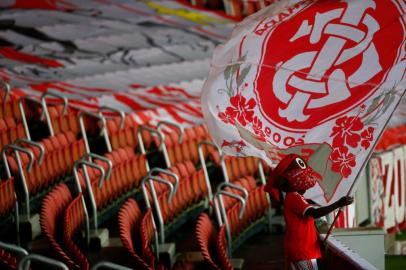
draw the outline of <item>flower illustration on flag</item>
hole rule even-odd
[[[225,113],[230,117],[237,120],[238,122],[244,126],[253,121],[254,112],[253,108],[255,107],[256,103],[253,98],[248,101],[245,98],[245,97],[240,94],[237,94],[237,95],[230,98],[230,105],[232,106],[227,107]]]
[[[333,161],[332,170],[336,172],[338,172],[345,177],[348,177],[352,172],[352,168],[355,167],[356,163],[355,159],[355,155],[349,152],[347,147],[342,146],[334,149],[330,157],[331,157],[332,161]]]
[[[365,149],[367,149],[371,146],[370,145],[374,138],[373,136],[374,132],[374,128],[373,127],[369,127],[361,133],[361,138],[362,138],[361,142],[361,146]]]
[[[336,125],[333,129],[331,136],[335,139],[333,139],[333,145],[343,145],[347,144],[352,147],[356,147],[361,140],[361,135],[360,133],[363,128],[363,124],[359,117],[349,117],[345,116],[336,120]]]

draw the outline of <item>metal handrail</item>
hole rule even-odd
[[[263,166],[262,161],[261,159],[258,159],[258,169],[260,180],[263,185],[265,185],[267,181],[266,180]]]
[[[23,167],[21,159],[19,152],[23,152],[27,154],[29,158],[29,163],[27,169],[28,172],[32,170],[34,160],[34,156],[31,150],[15,145],[11,144],[4,146],[1,153],[2,155],[3,161],[6,171],[7,177],[10,178],[12,177],[9,165],[7,159],[6,153],[8,149],[12,149],[14,151],[16,158],[22,186],[23,188],[23,193],[26,209],[25,208],[27,217],[30,217],[30,197],[27,183],[23,169]]]
[[[160,173],[165,174],[173,178],[175,182],[174,191],[174,193],[176,193],[178,189],[180,180],[178,175],[166,169],[159,168],[155,167],[156,168],[151,169],[150,174],[151,175],[156,172]]]
[[[269,231],[271,231],[272,223],[272,214],[271,201],[270,194],[267,192],[265,192],[265,194],[267,201],[269,204],[269,206],[267,212],[268,225]],[[266,185],[266,180],[263,166],[262,161],[260,158],[258,161],[258,169],[260,180],[263,185]]]
[[[163,149],[163,137],[161,133],[154,129],[150,127],[144,125],[140,125],[137,130],[136,133],[137,138],[139,145],[141,153],[145,155],[146,153],[146,151],[144,143],[142,136],[142,130],[145,130],[152,134],[154,134],[158,136],[159,140],[159,145],[157,146],[160,151]],[[148,173],[150,169],[149,164],[147,158],[146,161],[146,167]]]
[[[120,117],[120,124],[119,129],[123,129],[124,128],[125,120],[125,115],[124,111],[122,111],[118,109],[108,106],[104,105],[106,106],[102,106],[99,108],[99,112],[108,111],[110,111],[118,113]],[[101,115],[104,117],[106,117],[103,114]]]
[[[20,109],[21,118],[24,128],[26,134],[26,138],[31,141],[31,137],[29,129],[25,111],[23,103],[24,100],[30,101],[39,104],[42,108],[44,110],[43,104],[38,100],[33,97],[29,96],[24,96],[19,99],[18,103],[19,111]],[[48,125],[48,128],[51,135],[53,132],[52,127]]]
[[[42,164],[45,152],[45,150],[44,146],[40,143],[36,142],[23,138],[17,138],[15,142],[16,145],[25,143],[33,146],[38,148],[40,151],[40,152],[37,163],[40,165]]]
[[[179,134],[178,143],[181,144],[183,140],[184,134],[183,128],[178,124],[173,122],[162,120],[160,121],[159,121],[156,127],[159,132],[161,132],[161,126],[165,125],[174,127],[178,132]]]
[[[229,188],[235,189],[242,192],[244,195],[244,199],[247,200],[248,198],[248,191],[243,187],[230,182],[221,182],[217,188],[217,191],[221,191],[222,189],[226,187],[231,187]]]
[[[157,131],[162,135],[163,141],[162,149],[164,156],[165,161],[167,168],[170,168],[171,167],[171,163],[167,147],[164,139],[165,135],[164,134],[161,130],[161,126],[164,125],[175,127],[178,131],[179,134],[178,143],[181,144],[183,140],[183,129],[177,124],[166,121],[160,121],[157,125]]]
[[[241,206],[239,216],[240,220],[243,216],[245,210],[246,204],[246,200],[241,196],[240,195],[229,192],[222,190],[216,193],[213,200],[216,216],[216,218],[218,222],[220,227],[224,224],[226,229],[228,248],[229,257],[231,258],[232,256],[232,239],[231,232],[228,220],[227,214],[222,196],[228,196],[235,199],[240,201],[241,202]]]
[[[7,161],[7,154],[6,154],[8,149],[19,150],[26,153],[30,157],[30,161],[28,165],[28,171],[31,171],[33,166],[34,158],[33,154],[30,150],[13,144],[8,144],[10,145],[5,145],[2,150],[1,153],[6,172],[8,178],[10,178],[12,177],[11,173],[10,168]]]
[[[108,180],[111,178],[113,165],[112,161],[106,157],[93,153],[87,153],[82,156],[82,159],[86,160],[86,158],[89,158],[90,163],[91,162],[95,159],[105,162],[107,165],[107,171],[105,175],[105,179],[101,179],[98,184],[98,187],[101,188],[104,182],[104,180]]]
[[[89,143],[83,118],[85,115],[93,117],[97,119],[101,122],[102,126],[100,133],[100,135],[103,134],[107,149],[108,153],[112,151],[110,140],[107,133],[106,122],[105,118],[102,116],[100,112],[97,114],[91,112],[83,111],[79,114],[79,123],[83,139],[85,140],[86,153],[91,153]]]
[[[213,198],[212,189],[211,185],[207,168],[206,162],[204,158],[203,145],[209,145],[215,147],[218,151],[221,156],[221,150],[217,145],[210,141],[202,141],[198,143],[198,153],[200,162],[204,173],[205,181],[208,191],[208,200],[211,201],[212,201]]]
[[[155,207],[154,207],[158,218],[160,235],[160,241],[161,243],[165,243],[164,221],[163,219],[162,212],[160,207],[158,198],[153,181],[155,181],[163,183],[169,186],[170,190],[170,192],[168,198],[168,204],[170,204],[175,193],[174,192],[174,187],[172,183],[168,180],[159,177],[148,175],[142,180],[141,185],[143,194],[145,202],[147,208],[151,208],[151,205],[149,199],[148,193],[146,187],[146,183],[149,182],[151,195],[152,195],[153,202]],[[155,220],[154,223],[155,225]]]
[[[28,255],[28,252],[23,248],[16,245],[3,242],[0,241],[0,247],[5,250],[13,253],[14,254],[18,254],[18,255],[17,259],[19,260],[24,257]]]
[[[97,164],[84,160],[80,160],[76,162],[75,163],[75,171],[77,175],[77,168],[76,166],[82,165],[83,173],[84,171],[86,189],[88,194],[91,208],[93,217],[93,222],[94,230],[97,230],[98,226],[97,207],[97,206],[93,191],[90,178],[87,171],[86,166],[92,167],[100,171],[100,178],[98,184],[99,188],[101,186],[104,181],[105,177],[105,173],[103,167]]]
[[[63,114],[66,114],[68,109],[68,99],[65,97],[61,95],[55,93],[49,92],[45,92],[45,93],[41,95],[41,102],[44,112],[46,120],[47,121],[50,132],[50,135],[53,136],[55,135],[53,127],[51,118],[49,113],[47,101],[46,103],[46,96],[51,96],[62,99],[63,101],[64,108],[63,110]]]
[[[116,270],[130,270],[132,269],[121,265],[119,265],[111,262],[105,261],[101,261],[94,265],[91,269],[93,270],[97,270],[101,268],[104,268]]]
[[[6,92],[3,98],[3,103],[7,101],[7,100],[10,96],[11,90],[10,86],[6,81],[2,80],[0,80],[0,89],[2,89]]]
[[[63,106],[64,106],[63,110],[63,114],[67,114],[68,110],[69,101],[68,98],[62,95],[52,92],[48,92],[50,91],[43,93],[41,96],[41,101],[44,101],[46,105],[47,104],[45,96],[49,96],[61,99],[63,102]]]
[[[74,167],[73,168],[73,178],[76,189],[77,194],[81,194],[81,198],[85,217],[85,232],[86,244],[89,245],[90,243],[90,224],[89,217],[85,200],[83,195],[81,186],[79,176],[77,172],[79,164],[80,163],[75,163]],[[77,161],[78,162],[81,160]]]
[[[89,176],[85,167],[86,166],[92,167],[99,170],[101,174],[100,178],[103,179],[105,178],[104,168],[102,166],[98,165],[86,160],[81,159],[75,162],[73,170],[76,187],[79,194],[82,193],[82,196],[81,196],[84,209],[85,219],[85,232],[87,244],[91,243],[90,242],[90,223],[88,211],[85,199],[84,198],[81,187],[78,172],[79,166],[82,166],[84,174],[85,182],[89,198],[90,204],[92,209],[93,221],[93,226],[96,231],[98,227],[97,211],[97,207],[92,188]],[[105,180],[98,180],[103,181]]]
[[[40,262],[46,265],[51,266],[51,268],[56,268],[64,270],[69,270],[69,268],[63,263],[57,260],[53,259],[37,254],[30,254],[22,258],[18,264],[18,270],[27,270],[29,269],[29,265],[31,261],[35,261]]]

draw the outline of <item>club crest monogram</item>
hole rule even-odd
[[[257,89],[267,88],[271,91],[257,91],[260,105],[265,117],[272,122],[289,129],[309,129],[320,124],[325,120],[342,114],[349,108],[353,108],[376,90],[385,78],[386,73],[396,60],[397,55],[380,55],[386,46],[401,47],[403,30],[399,22],[391,22],[390,18],[399,17],[399,12],[395,6],[388,5],[388,1],[371,0],[359,1],[343,0],[329,4],[325,1],[320,1],[308,7],[283,23],[279,25],[264,38],[264,53],[262,57],[262,66],[259,70],[257,77]],[[389,27],[390,31],[398,31],[399,35],[389,41],[385,39],[388,24],[394,24]],[[270,72],[269,67],[274,67],[274,72]],[[321,3],[324,8],[318,8]],[[385,30],[380,31],[383,25]]]

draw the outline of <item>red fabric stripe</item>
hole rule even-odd
[[[9,59],[28,63],[39,64],[50,67],[64,67],[64,65],[59,62],[55,60],[44,58],[18,51],[13,48],[9,47],[3,47],[5,48],[0,48],[0,54]]]
[[[41,92],[46,92],[50,90],[51,89],[56,89],[62,92],[68,92],[66,93],[76,94],[76,92],[70,90],[60,85],[60,83],[49,82],[46,82],[42,83],[34,85],[30,85],[31,88],[36,91]]]
[[[191,115],[198,117],[203,117],[203,115],[200,109],[192,107],[190,104],[184,103],[185,104],[180,104],[180,105],[175,107],[179,110],[179,111],[184,112]],[[184,108],[179,107],[180,106],[183,106]]]
[[[75,9],[75,5],[69,3],[62,0],[28,0],[30,1],[24,0],[16,0],[15,4],[13,6],[14,8],[39,9],[61,10],[68,10]]]
[[[193,99],[197,98],[197,97],[188,93],[185,89],[176,87],[166,86],[164,89],[170,92],[177,92],[182,93],[185,97]]]
[[[165,108],[165,110],[174,118],[177,123],[187,123],[191,124],[194,123],[190,121],[183,118],[176,112],[174,108],[170,107]]]
[[[100,106],[98,104],[94,104],[87,102],[89,101],[83,100],[84,101],[80,100],[75,100],[71,99],[70,101],[69,99],[69,104],[72,105],[84,106],[85,107],[91,109],[98,110]]]
[[[143,107],[132,99],[129,98],[123,95],[118,94],[114,94],[115,99],[123,103],[134,110],[135,111],[144,109]]]
[[[181,88],[174,87],[168,86],[166,86],[162,88],[160,87],[152,87],[152,88],[147,90],[148,93],[153,93],[153,94],[166,96],[173,97],[172,93],[179,93],[183,96],[187,98],[195,99],[198,97],[189,94],[188,92]],[[178,95],[174,96],[177,97]]]
[[[140,112],[136,112],[136,115],[140,118],[142,122],[141,124],[145,124],[149,122],[151,119],[151,117],[147,116],[144,112],[146,111],[138,111]]]
[[[109,93],[115,92],[114,90],[106,88],[98,88],[82,86],[74,85],[67,83],[63,82],[59,82],[60,85],[72,88],[75,88],[81,90],[86,90],[90,92],[94,92]]]

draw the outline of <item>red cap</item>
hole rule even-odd
[[[283,158],[278,164],[274,170],[272,170],[272,172],[264,189],[266,192],[270,193],[272,192],[272,188],[275,188],[274,183],[277,177],[283,174],[285,171],[296,158],[300,157],[299,155],[295,154],[289,154]]]

